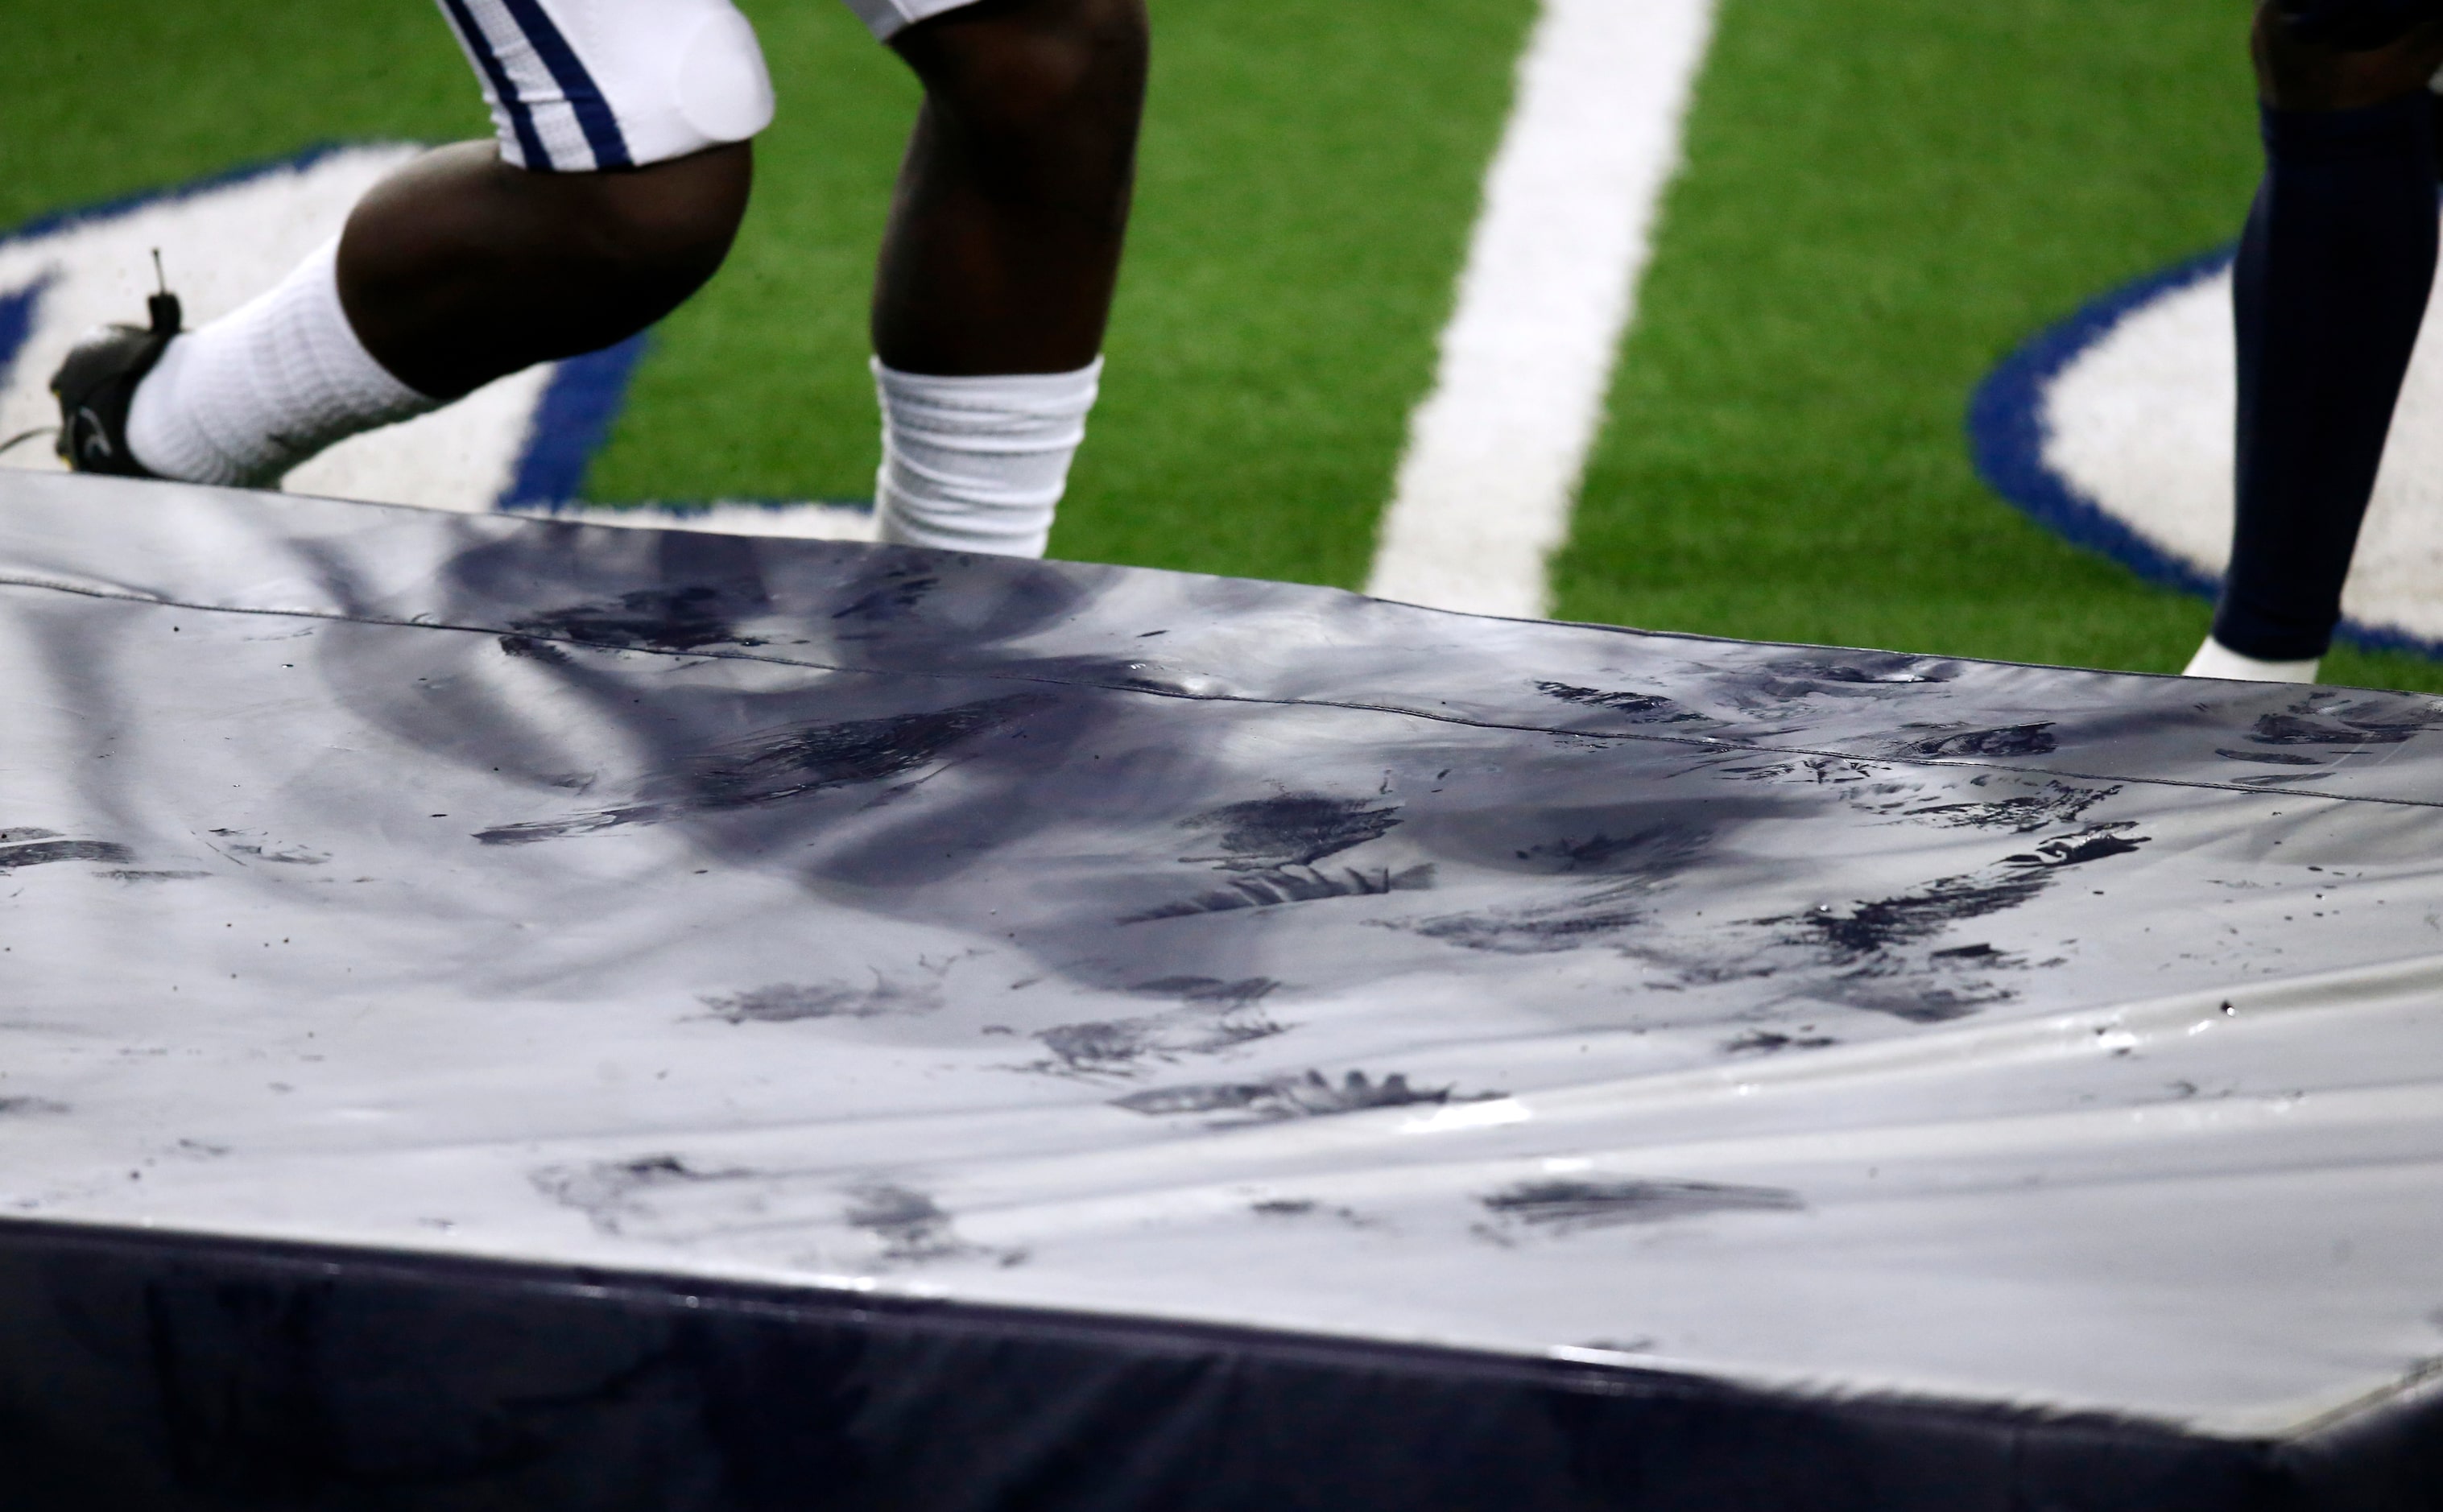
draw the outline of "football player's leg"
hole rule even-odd
[[[315,252],[283,283],[233,313],[167,343],[127,405],[126,449],[144,471],[202,482],[265,484],[343,436],[420,412],[524,366],[600,348],[644,328],[689,296],[721,263],[745,206],[750,175],[748,138],[770,118],[770,89],[751,29],[727,0],[440,0],[486,88],[499,139],[437,149],[377,186],[354,209],[340,239]]]
[[[1146,80],[1148,30],[1142,0],[984,0],[948,9],[938,0],[852,0],[918,74],[927,94],[905,160],[880,260],[872,313],[876,383],[883,414],[884,459],[877,483],[878,528],[888,541],[1039,556],[1097,390],[1102,339],[1121,254]]]
[[[2437,213],[2432,78],[2443,64],[2443,29],[2431,0],[2270,0],[2260,8],[2254,37],[2268,167],[2242,238],[2232,283],[2238,355],[2237,499],[2232,555],[2211,636],[2188,670],[2202,675],[2310,682],[2339,617],[2341,593],[2436,268]]]

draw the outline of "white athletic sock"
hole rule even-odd
[[[883,422],[883,460],[877,480],[876,509],[879,538],[887,542],[1017,556],[1040,556],[1097,389],[1102,360],[1064,373],[954,377],[905,373],[872,360]]]
[[[128,421],[128,441],[137,460],[156,475],[197,483],[267,487],[303,461],[349,435],[430,410],[441,404],[397,380],[365,350],[346,319],[336,282],[337,239],[311,253],[282,283],[220,319],[173,340],[137,390]]]
[[[2315,682],[2321,658],[2280,662],[2262,661],[2230,649],[2210,635],[2184,670],[2184,676],[2272,683],[2309,683]]]

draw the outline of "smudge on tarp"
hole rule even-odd
[[[775,983],[730,994],[707,994],[699,999],[713,1014],[734,1024],[792,1022],[808,1019],[864,1018],[931,1013],[944,1006],[941,977],[912,982],[890,979],[877,970],[869,982]]]
[[[1049,695],[1023,692],[937,710],[779,729],[693,754],[639,786],[637,802],[563,818],[501,825],[476,832],[475,838],[487,845],[519,844],[575,836],[634,824],[659,823],[691,814],[738,810],[787,800],[834,788],[887,781],[935,763],[962,742],[996,730],[1050,701]]]
[[[1805,757],[1751,761],[1741,765],[1723,765],[1717,769],[1722,775],[1751,781],[1767,781],[1800,776],[1817,786],[1837,786],[1870,781],[1889,770],[1886,765],[1842,757],[1809,756]]]
[[[1967,962],[1993,964],[2019,959],[1987,941],[1938,950],[1930,953],[1930,958],[1939,961]]]
[[[1508,955],[1536,955],[1571,951],[1646,921],[1645,887],[1634,885],[1603,887],[1568,901],[1539,906],[1430,918],[1405,925],[1419,935],[1466,949]]]
[[[1114,921],[1122,925],[1332,899],[1386,895],[1397,891],[1429,890],[1435,883],[1436,867],[1429,863],[1398,869],[1278,867],[1234,877],[1222,888],[1204,891],[1181,901],[1122,916]]]
[[[248,831],[222,828],[209,830],[216,843],[211,847],[223,854],[242,862],[259,861],[279,865],[318,865],[327,864],[332,859],[329,853],[300,845],[282,845],[260,839],[248,839]]]
[[[876,1181],[851,1188],[844,1218],[849,1226],[868,1232],[882,1242],[881,1260],[890,1265],[914,1265],[984,1257],[1004,1267],[1022,1264],[1028,1256],[1022,1248],[997,1248],[966,1243],[956,1234],[951,1216],[928,1194],[896,1183]]]
[[[675,1154],[658,1154],[619,1161],[597,1162],[579,1166],[551,1165],[531,1173],[529,1180],[538,1191],[554,1201],[582,1212],[598,1231],[611,1236],[622,1233],[626,1225],[647,1214],[640,1198],[658,1190],[735,1179],[751,1174],[741,1170],[699,1171]]]
[[[1376,1082],[1362,1071],[1349,1071],[1337,1083],[1312,1068],[1302,1075],[1276,1077],[1254,1082],[1212,1083],[1148,1089],[1114,1100],[1112,1105],[1148,1116],[1202,1115],[1218,1113],[1243,1115],[1222,1122],[1264,1122],[1339,1115],[1383,1108],[1478,1101],[1504,1096],[1500,1093],[1479,1093],[1457,1098],[1453,1087],[1416,1088],[1403,1073],[1392,1073]]]
[[[1720,1048],[1728,1055],[1771,1054],[1786,1050],[1828,1047],[1840,1043],[1836,1038],[1812,1032],[1812,1025],[1792,1032],[1786,1032],[1759,1029],[1748,1030],[1725,1042]]]
[[[1933,949],[1930,944],[1956,924],[2020,907],[2055,884],[2064,869],[2134,852],[2148,842],[2126,822],[2093,825],[1973,872],[1939,878],[1884,898],[1740,921],[1776,932],[1760,945],[1705,940],[1638,942],[1635,955],[1679,970],[1685,981],[1699,982],[1824,973],[1802,990],[1807,995],[1920,1023],[1945,1022],[2017,996],[2019,991],[1982,974],[2028,970],[2027,960],[1986,940]]]
[[[2122,792],[2120,784],[2088,789],[2048,779],[2040,792],[2004,799],[1938,804],[1900,810],[1904,818],[1925,820],[1945,827],[2010,829],[2023,833],[2079,821],[2091,808]]]
[[[1499,937],[1555,938],[1613,929],[1629,922],[1623,906],[1670,886],[1711,862],[1731,833],[1754,822],[1813,816],[1822,811],[1813,795],[1713,792],[1680,799],[1603,805],[1508,805],[1448,815],[1423,815],[1403,834],[1427,854],[1499,872],[1581,882],[1556,900],[1551,887],[1525,894],[1524,903],[1425,920],[1434,938],[1473,941]],[[1578,926],[1559,921],[1580,918]]]
[[[2054,721],[2039,721],[2023,724],[1965,731],[1914,738],[1904,742],[1901,749],[1911,756],[1927,758],[1953,758],[1973,757],[2010,758],[2047,755],[2058,750],[2058,740],[2050,732]]]
[[[1533,685],[1547,698],[1586,707],[1599,708],[1626,717],[1628,722],[1640,724],[1706,721],[1708,717],[1686,709],[1665,696],[1625,690],[1607,690],[1550,681],[1537,681]]]
[[[0,1097],[0,1116],[63,1115],[72,1111],[69,1104],[50,1099],[32,1096]]]
[[[1380,1220],[1368,1217],[1356,1209],[1343,1205],[1328,1205],[1310,1198],[1280,1197],[1255,1200],[1248,1205],[1248,1211],[1259,1219],[1275,1220],[1326,1217],[1354,1229],[1374,1230],[1384,1227]]]
[[[1190,693],[1189,683],[1156,663],[1097,655],[1030,659],[1022,664],[1028,676],[1093,687],[1130,689],[1170,695]]]
[[[29,866],[73,862],[87,862],[120,865],[132,862],[136,857],[131,847],[112,842],[69,840],[37,840],[0,847],[0,875]]]
[[[817,1230],[838,1222],[880,1240],[885,1266],[982,1257],[1002,1266],[1020,1264],[1026,1253],[967,1244],[955,1235],[950,1216],[929,1196],[899,1182],[876,1179],[841,1186],[838,1175],[811,1170],[700,1169],[678,1155],[664,1153],[622,1160],[546,1167],[531,1174],[533,1187],[552,1200],[581,1212],[603,1233],[689,1243],[744,1228],[762,1232],[792,1227]]]
[[[505,634],[497,637],[497,643],[504,653],[511,657],[535,660],[551,665],[567,665],[573,660],[561,647],[525,634]]]
[[[1828,651],[1780,658],[1758,666],[1714,671],[1705,681],[1715,696],[1739,710],[1776,718],[1799,714],[1817,700],[1883,699],[1906,695],[1919,685],[1950,682],[1958,675],[1957,664],[1896,653]]]
[[[2403,743],[2427,731],[2427,725],[2351,721],[2332,722],[2293,714],[2268,714],[2259,718],[2248,738],[2252,742],[2277,746],[2314,745],[2355,746]]]
[[[1565,1235],[1586,1230],[1627,1225],[1653,1224],[1729,1212],[1786,1212],[1805,1211],[1806,1203],[1796,1193],[1781,1188],[1672,1179],[1595,1180],[1550,1179],[1522,1182],[1479,1198],[1481,1206],[1508,1226]]]
[[[1959,663],[1901,653],[1861,651],[1845,654],[1833,652],[1781,659],[1767,664],[1765,670],[1782,679],[1798,679],[1838,685],[1886,686],[1949,683],[1959,675]]]
[[[1898,954],[1881,955],[1834,978],[1816,994],[1850,1007],[1879,1012],[1906,1022],[1930,1025],[1950,1022],[1992,1006],[2014,1000],[2019,991],[1971,972],[2012,968],[2025,964],[2016,957],[2005,956],[1958,958],[1948,952],[1933,952],[1921,961]]]
[[[1738,801],[1690,806],[1649,805],[1611,811],[1600,819],[1585,811],[1509,811],[1475,816],[1428,830],[1436,846],[1502,869],[1560,876],[1585,874],[1608,880],[1550,902],[1425,918],[1394,925],[1461,948],[1510,955],[1536,955],[1571,951],[1645,922],[1647,902],[1658,889],[1704,860],[1724,829],[1746,819],[1790,811],[1783,802]],[[1531,839],[1536,829],[1599,825],[1589,832]],[[1504,831],[1515,837],[1497,848],[1484,842]]]
[[[1311,792],[1292,792],[1274,797],[1229,804],[1183,821],[1182,827],[1205,830],[1213,834],[1220,854],[1182,856],[1184,863],[1212,863],[1226,870],[1265,871],[1312,866],[1315,862],[1387,835],[1401,823],[1398,805],[1376,807],[1370,798],[1340,798]]]
[[[866,623],[884,623],[905,618],[939,587],[940,577],[936,573],[915,565],[891,565],[874,574],[870,587],[830,616],[835,621],[846,620]]]
[[[2134,852],[2148,842],[2147,837],[2126,834],[2134,826],[2127,822],[2096,825],[2075,834],[2040,843],[2032,855],[2015,855],[2006,859],[2012,864],[2038,864],[2054,866],[2078,865]]]
[[[2052,884],[2045,872],[2014,868],[1942,878],[1898,895],[1839,908],[1828,903],[1805,914],[1757,920],[1758,923],[1793,925],[1826,948],[1836,960],[1846,961],[1923,940],[1960,921],[2020,906]]]
[[[1845,963],[1928,939],[1953,924],[2019,907],[2053,884],[2058,869],[2136,851],[2147,838],[2127,835],[2128,823],[2098,825],[2072,835],[2045,842],[2031,853],[2014,855],[1980,871],[1937,879],[1906,892],[1841,908],[1826,903],[1806,914],[1761,919],[1755,923],[1795,926],[1807,938],[1823,945],[1836,962]]]
[[[1143,985],[1140,992],[1179,997],[1182,1006],[1163,1013],[1057,1026],[1034,1036],[1055,1057],[1029,1069],[1080,1074],[1136,1075],[1148,1065],[1173,1061],[1184,1056],[1216,1054],[1285,1032],[1287,1028],[1262,1013],[1257,1006],[1279,985],[1269,978],[1252,978],[1237,983],[1198,977],[1166,979]]]
[[[1651,830],[1619,836],[1598,831],[1582,839],[1543,842],[1515,850],[1515,859],[1544,867],[1555,874],[1589,873],[1608,875],[1651,865],[1658,851],[1667,851],[1680,836],[1670,831]]]
[[[674,589],[646,589],[624,593],[608,603],[581,604],[509,621],[510,629],[528,637],[543,637],[615,647],[682,652],[713,646],[754,647],[764,642],[738,634],[725,611],[723,591],[709,586],[697,585]]]
[[[1500,870],[1538,875],[1664,881],[1700,862],[1725,830],[1745,820],[1787,814],[1798,806],[1777,800],[1759,802],[1742,796],[1711,803],[1651,803],[1606,808],[1509,808],[1482,811],[1421,825],[1417,834],[1428,850]]]
[[[1130,990],[1139,994],[1161,997],[1176,997],[1185,1003],[1237,1008],[1249,1007],[1278,990],[1282,984],[1272,977],[1258,976],[1233,980],[1199,975],[1175,975],[1152,979],[1133,985]]]

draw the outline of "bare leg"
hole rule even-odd
[[[750,144],[733,143],[637,169],[577,173],[534,173],[505,163],[487,139],[436,149],[373,188],[352,212],[340,245],[338,269],[340,298],[350,323],[369,353],[402,382],[435,398],[455,397],[508,372],[607,346],[660,319],[709,278],[726,253],[746,204],[751,177]]]
[[[1101,348],[1124,238],[1148,64],[1148,26],[1142,0],[985,0],[907,28],[892,43],[925,85],[927,97],[905,159],[879,263],[872,314],[873,348],[883,363],[901,372],[956,376],[1069,372],[1092,363]]]

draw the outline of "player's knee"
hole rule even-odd
[[[1143,0],[987,0],[986,4],[953,11],[903,32],[896,45],[924,80],[930,94],[981,130],[1006,138],[1043,129],[1068,129],[1082,116],[1133,128],[1141,105],[1149,44],[1149,27]]]
[[[567,203],[566,228],[575,249],[603,276],[668,296],[674,289],[679,298],[708,278],[724,259],[744,215],[751,179],[751,147],[739,141],[634,170],[553,176],[550,188]]]

